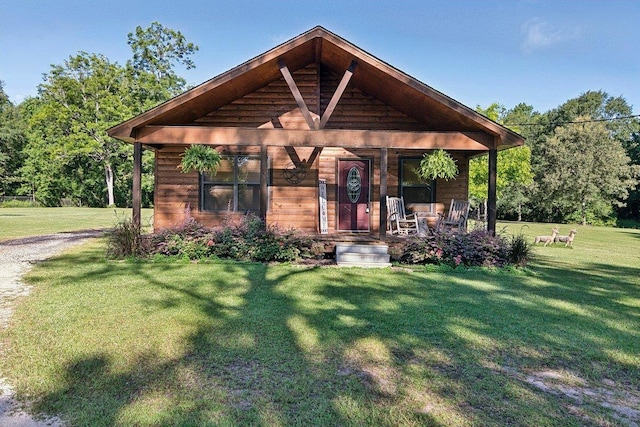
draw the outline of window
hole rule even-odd
[[[431,203],[435,202],[435,182],[426,180],[419,175],[418,171],[420,166],[421,158],[405,158],[400,160],[400,196],[404,198],[405,205],[411,203]]]
[[[237,211],[241,212],[252,211],[259,211],[260,207],[260,157],[239,155],[223,156],[216,175],[211,176],[205,173],[201,175],[201,209],[205,211]]]

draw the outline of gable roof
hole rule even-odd
[[[322,27],[318,26],[230,70],[219,75],[148,111],[109,129],[108,135],[129,142],[134,142],[136,130],[148,125],[187,125],[220,107],[257,90],[282,77],[279,66],[280,60],[293,72],[315,62],[335,73],[343,74],[354,60],[358,63],[349,84],[425,124],[431,131],[484,132],[500,139],[499,149],[523,144],[523,138],[517,134],[377,58]]]

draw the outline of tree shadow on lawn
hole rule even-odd
[[[621,315],[608,305],[608,294],[594,297],[597,316],[576,314],[573,304],[579,305],[583,300],[579,292],[551,292],[535,278],[477,272],[468,274],[453,273],[443,280],[430,280],[429,275],[417,274],[413,284],[398,288],[391,287],[388,295],[369,292],[370,286],[359,287],[356,280],[351,280],[348,289],[336,285],[326,293],[334,298],[341,292],[347,306],[359,307],[355,310],[325,310],[316,317],[314,325],[319,328],[328,322],[334,322],[330,330],[339,330],[343,315],[363,319],[361,337],[376,337],[380,347],[386,348],[394,366],[401,372],[400,378],[424,376],[420,387],[430,391],[424,396],[434,399],[425,405],[436,411],[439,398],[452,397],[460,411],[466,411],[467,422],[484,425],[535,425],[556,424],[555,418],[568,417],[562,423],[571,423],[572,415],[565,415],[567,410],[573,413],[576,401],[557,399],[558,394],[544,393],[529,380],[533,374],[551,369],[567,373],[570,380],[581,378],[599,383],[603,380],[622,381],[628,390],[636,390],[640,382],[637,363],[611,358],[610,353],[621,350],[632,358],[639,353],[637,335],[638,318],[625,306]],[[618,329],[615,322],[618,318],[632,325],[627,329]],[[377,379],[382,385],[397,374],[387,374]],[[590,425],[589,419],[581,415],[576,425]],[[592,409],[596,414],[609,411],[600,407]],[[366,307],[383,307],[388,309],[371,310]],[[375,363],[369,370],[376,373]],[[395,310],[389,301],[397,302]],[[398,394],[407,395],[407,388]]]
[[[96,280],[123,277],[150,284],[158,290],[160,296],[140,298],[141,309],[161,312],[195,308],[200,315],[193,330],[186,339],[185,352],[169,361],[166,356],[152,352],[139,353],[133,362],[123,367],[111,355],[98,349],[68,362],[64,381],[57,390],[39,399],[33,407],[38,411],[63,414],[74,425],[279,425],[372,425],[389,426],[398,424],[391,415],[376,410],[376,396],[370,396],[359,377],[339,371],[342,364],[332,349],[321,342],[317,348],[307,348],[299,341],[306,339],[296,333],[296,320],[303,311],[289,296],[278,289],[284,281],[304,286],[309,269],[281,268],[255,264],[229,263],[214,266],[131,263],[102,263],[81,276],[68,275],[55,286],[84,286]],[[203,274],[199,279],[188,283],[176,280],[176,273],[185,268],[222,269],[228,274],[224,278]],[[220,301],[220,291],[241,287],[240,302],[230,305]],[[423,425],[439,425],[430,414],[404,414],[404,419]]]
[[[619,233],[640,239],[640,230],[634,231],[626,230],[628,231],[619,231]]]
[[[551,425],[560,419],[566,425],[597,425],[583,409],[575,410],[574,401],[537,389],[521,375],[545,369],[559,369],[596,382],[605,378],[639,384],[637,367],[611,358],[610,351],[637,352],[637,320],[631,308],[614,301],[620,297],[638,298],[638,288],[628,291],[620,269],[594,265],[595,274],[574,272],[570,274],[556,266],[539,264],[531,275],[512,275],[488,271],[458,272],[439,274],[328,268],[314,269],[236,263],[188,265],[103,262],[82,276],[69,275],[59,283],[79,285],[90,283],[98,277],[128,277],[152,285],[159,293],[153,298],[139,296],[140,309],[171,315],[176,310],[196,308],[199,315],[185,341],[185,351],[173,359],[153,352],[141,352],[127,366],[119,366],[110,355],[100,350],[67,363],[64,385],[36,402],[35,410],[62,414],[76,425],[292,425]],[[202,269],[198,279],[185,282],[175,275],[185,268]],[[621,330],[614,325],[617,320],[628,322],[633,327]],[[224,297],[229,290],[239,289],[230,302]]]
[[[539,278],[548,285],[537,291],[540,296],[547,298],[559,298],[579,306],[592,309],[603,318],[616,319],[624,323],[626,318],[631,319],[640,315],[637,309],[631,302],[640,300],[640,268],[617,266],[601,263],[583,263],[578,267],[569,263],[553,260],[537,260],[535,270]]]

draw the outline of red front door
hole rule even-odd
[[[339,174],[338,197],[338,229],[342,231],[369,231],[369,202],[370,184],[369,180],[370,168],[370,160],[339,160],[339,165],[338,170]]]

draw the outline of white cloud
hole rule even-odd
[[[537,18],[533,18],[524,24],[521,31],[524,36],[524,40],[521,46],[524,52],[529,53],[534,51],[543,49],[560,44],[564,42],[579,38],[579,29],[557,29],[547,22]]]

